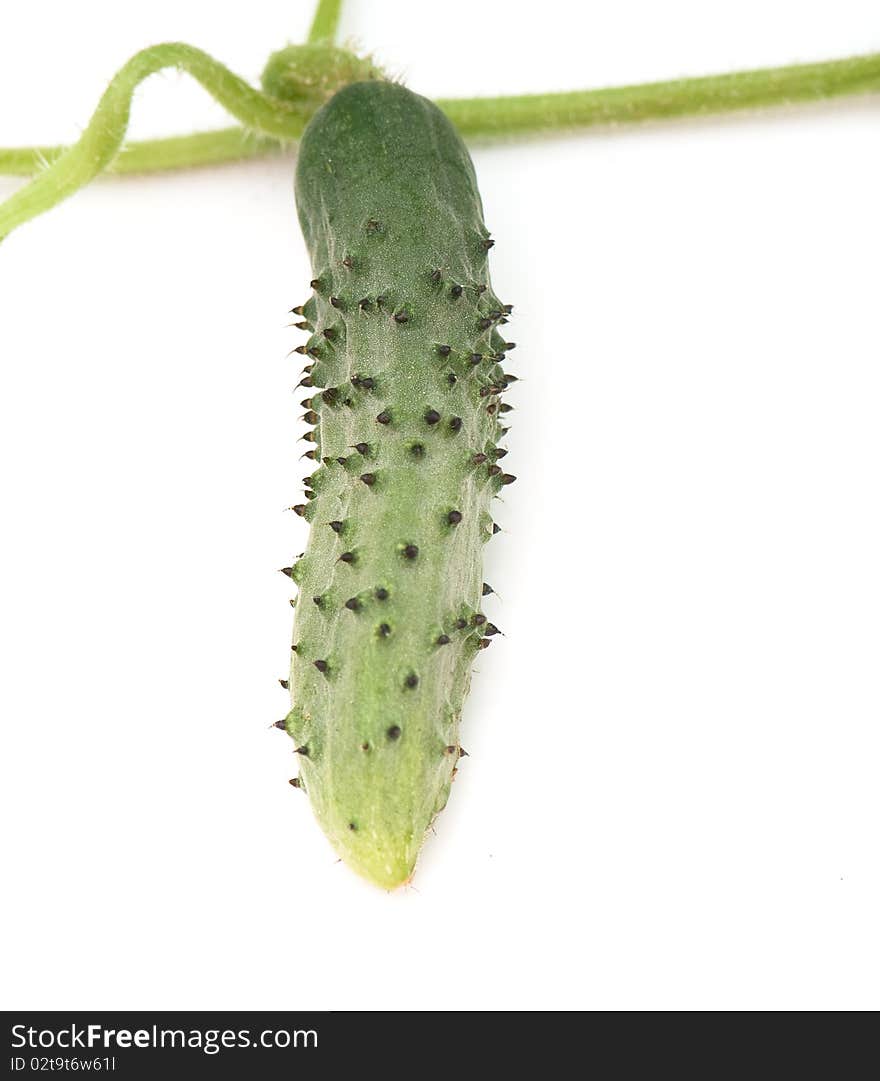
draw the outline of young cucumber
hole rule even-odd
[[[512,477],[501,470],[501,393],[511,379],[501,368],[507,344],[497,330],[511,310],[492,293],[487,268],[488,238],[471,158],[453,127],[436,105],[398,85],[372,80],[346,86],[315,114],[301,140],[296,177],[298,213],[313,265],[312,295],[299,311],[311,336],[301,350],[310,360],[304,385],[314,388],[305,403],[316,470],[306,481],[308,502],[295,509],[312,524],[307,551],[288,572],[298,585],[290,681],[292,708],[285,723],[301,757],[300,785],[307,791],[320,824],[343,860],[377,885],[392,888],[410,880],[426,829],[446,801],[460,751],[459,720],[474,657],[496,629],[482,614],[481,545],[494,534],[489,501]]]

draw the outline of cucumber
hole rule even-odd
[[[284,724],[301,758],[298,786],[306,790],[322,828],[343,860],[373,883],[390,889],[410,880],[428,825],[445,804],[461,752],[458,727],[474,658],[496,630],[483,613],[482,546],[496,531],[489,509],[492,498],[514,478],[502,470],[503,392],[512,379],[501,368],[508,344],[499,331],[511,309],[500,302],[488,282],[487,255],[491,246],[472,163],[459,135],[436,105],[399,85],[373,79],[344,87],[313,116],[301,140],[295,182],[299,219],[313,265],[312,295],[297,311],[310,335],[300,350],[309,357],[304,383],[312,392],[304,402],[315,471],[306,481],[307,502],[295,508],[311,525],[307,550],[287,572],[298,585],[289,682],[292,706]]]

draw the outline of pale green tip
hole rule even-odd
[[[414,874],[422,839],[380,836],[376,834],[369,835],[364,831],[360,830],[354,833],[333,838],[333,846],[344,862],[359,875],[373,884],[385,890],[393,890],[409,883]]]

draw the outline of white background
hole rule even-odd
[[[3,520],[0,571],[4,826],[4,1007],[224,1008],[878,1008],[880,963],[880,679],[880,352],[877,327],[880,99],[474,149],[494,249],[493,276],[502,299],[516,302],[515,407],[509,468],[520,476],[496,514],[506,531],[488,547],[489,615],[508,635],[480,658],[461,738],[469,752],[411,889],[387,896],[339,865],[296,790],[290,741],[267,726],[282,715],[291,618],[286,580],[275,572],[304,546],[304,523],[282,511],[300,492],[297,373],[286,315],[310,276],[293,209],[290,159],[98,184],[14,235],[0,248],[0,442]],[[538,4],[350,0],[342,28],[417,90],[434,96],[585,87],[827,58],[880,49],[880,16],[873,0]],[[21,4],[0,42],[0,146],[75,138],[108,77],[137,48],[165,39],[191,40],[255,80],[268,52],[305,34],[310,3],[129,3]],[[224,117],[185,76],[154,77],[136,100],[132,133],[144,137],[224,123]]]

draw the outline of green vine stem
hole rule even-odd
[[[0,240],[18,226],[61,202],[117,161],[129,164],[132,158],[149,161],[155,170],[157,150],[165,168],[254,156],[255,150],[264,151],[267,136],[277,145],[298,138],[315,109],[340,86],[359,79],[378,77],[381,73],[369,61],[327,44],[295,45],[272,55],[263,74],[264,90],[258,90],[202,51],[182,43],[167,43],[140,51],[118,72],[102,96],[89,123],[76,144],[60,151],[30,151],[32,161],[41,160],[48,166],[0,206]],[[122,150],[134,92],[143,79],[167,67],[179,68],[195,78],[244,128],[150,142],[148,150]],[[13,151],[19,162],[27,151]],[[248,132],[264,137],[255,139]]]
[[[138,53],[117,73],[102,96],[92,118],[77,143],[65,151],[44,171],[0,206],[0,237],[7,235],[13,228],[57,204],[101,173],[117,154],[126,132],[134,90],[143,79],[166,67],[176,67],[189,73],[222,105],[246,127],[280,138],[295,138],[301,133],[310,112],[300,104],[281,102],[258,91],[202,51],[184,44],[170,43],[148,48]]]
[[[233,127],[189,135],[169,137],[128,143],[118,147],[119,153],[104,165],[104,171],[111,174],[156,172],[247,159],[282,151],[287,142],[265,135],[259,135],[245,127]],[[52,164],[71,148],[63,146],[0,149],[0,174],[30,176]],[[309,44],[325,44],[334,41],[342,9],[342,0],[320,0],[314,15],[307,39]],[[198,78],[196,72],[168,54],[156,58],[157,66],[152,71],[171,64],[182,68]],[[143,57],[141,52],[117,76],[113,83],[121,81],[125,72]],[[104,103],[103,99],[95,114],[94,123]],[[157,50],[170,50],[174,46],[158,46]],[[283,50],[276,58],[294,50]],[[133,86],[147,75],[141,74]],[[195,54],[199,52],[180,46]]]
[[[328,44],[334,42],[341,14],[342,0],[319,0],[311,25],[307,40],[307,44]]]
[[[531,133],[718,113],[821,100],[880,90],[880,53],[837,60],[595,90],[504,97],[444,100],[437,102],[464,135],[472,138]]]
[[[286,141],[256,134],[241,127],[231,127],[189,135],[175,136],[123,143],[117,156],[106,165],[104,171],[109,175],[143,174],[258,158],[281,152],[290,144]],[[53,164],[71,148],[63,145],[0,149],[0,174],[30,177]]]
[[[149,172],[258,157],[277,152],[298,138],[311,114],[336,88],[356,79],[380,77],[379,70],[348,52],[317,43],[283,50],[271,58],[264,76],[265,93],[254,88],[200,50],[174,42],[142,51],[124,66],[110,84],[80,140],[70,148],[52,147],[0,150],[0,172],[22,175],[41,170],[33,180],[0,206],[0,239],[24,222],[55,205],[103,171],[118,173]],[[828,99],[880,90],[880,57],[879,53],[824,62],[595,90],[486,98],[441,100],[437,102],[464,135],[472,139],[582,129],[587,127],[709,114]],[[147,76],[167,66],[178,67],[196,78],[244,127],[122,145],[135,87]],[[321,0],[309,36],[323,42],[335,32],[341,0]]]

